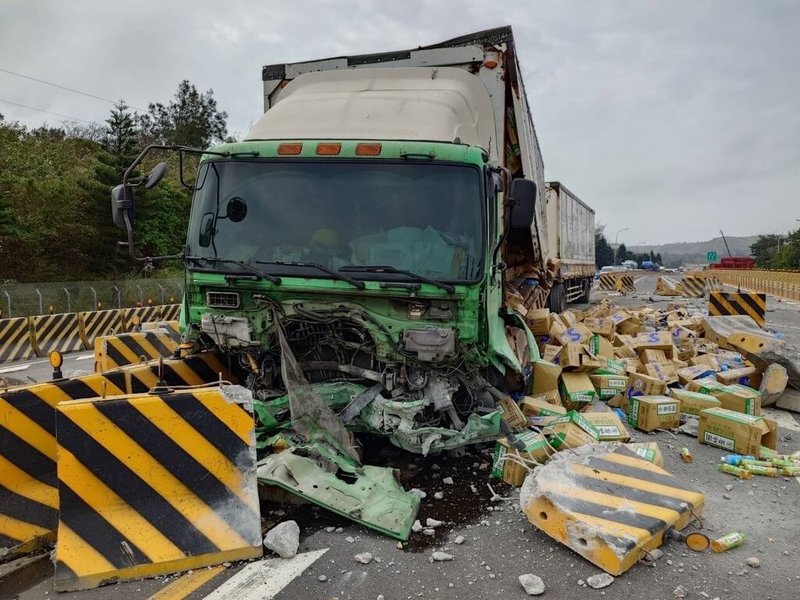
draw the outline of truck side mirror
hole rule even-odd
[[[111,192],[111,211],[113,223],[119,228],[126,231],[133,226],[135,219],[135,207],[136,201],[134,189],[132,187],[121,184],[114,187]]]
[[[151,189],[157,185],[162,179],[166,173],[167,169],[167,163],[163,162],[157,164],[143,180],[143,185],[145,189]]]
[[[511,183],[508,204],[510,213],[509,220],[509,228],[513,230],[529,230],[534,219],[534,210],[536,198],[536,185],[533,181],[522,178],[516,178]]]

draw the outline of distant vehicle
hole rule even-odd
[[[642,261],[640,266],[642,270],[646,270],[653,271],[659,270],[659,265],[652,261]]]
[[[602,267],[598,273],[600,274],[604,273],[613,272],[619,270],[620,270],[620,268],[616,266],[612,265],[608,265],[603,267]]]
[[[753,269],[755,266],[755,259],[751,257],[722,257],[718,263],[709,264],[709,269]]]
[[[636,261],[631,260],[627,260],[622,262],[622,268],[625,270],[634,270],[638,268],[638,263],[637,265]]]

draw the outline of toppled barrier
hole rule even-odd
[[[657,279],[654,294],[662,296],[680,296],[682,295],[679,284],[665,277],[659,276]]]
[[[181,341],[177,322],[160,323],[153,329],[146,331],[129,333],[97,338],[94,345],[95,371],[104,371],[127,365],[145,362],[162,357],[171,357]]]
[[[685,485],[666,471],[623,446],[612,451],[605,445],[577,449],[572,453],[560,453],[546,465],[539,467],[526,478],[520,493],[520,506],[532,524],[608,573],[618,575],[626,571],[653,549],[661,545],[671,530],[681,530],[702,513],[705,502],[703,494]]]
[[[706,290],[706,283],[705,279],[701,277],[685,275],[682,279],[680,286],[681,293],[684,297],[695,298],[700,298],[704,297]]]
[[[255,443],[251,393],[238,385],[62,403],[57,408],[59,516],[55,561],[55,587],[59,592],[86,589],[109,583],[207,566],[228,561],[260,557],[262,553],[260,518],[255,470]]]
[[[761,328],[765,327],[766,311],[766,294],[749,292],[731,292],[711,291],[709,295],[708,311],[710,316],[741,315],[749,316]]]

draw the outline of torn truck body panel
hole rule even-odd
[[[562,453],[527,477],[520,492],[520,506],[532,524],[610,574],[620,575],[641,559],[646,551],[660,546],[671,529],[681,530],[701,514],[705,503],[704,495],[686,486],[666,471],[641,458],[627,448],[602,445],[579,448],[573,453]]]
[[[372,529],[401,540],[407,540],[418,511],[420,498],[407,492],[398,484],[393,469],[366,465],[362,466],[350,460],[339,460],[337,472],[330,472],[322,467],[312,457],[299,455],[303,448],[299,447],[267,456],[259,462],[257,474],[260,484],[279,487],[307,501],[325,508]]]

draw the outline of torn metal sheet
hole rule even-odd
[[[643,557],[646,551],[661,546],[669,529],[682,529],[702,513],[705,501],[703,494],[683,484],[680,480],[624,447],[613,449],[606,444],[579,448],[573,452],[557,454],[550,463],[538,468],[526,478],[520,492],[520,505],[531,523],[608,573],[618,575],[626,571]]]
[[[321,467],[315,459],[299,454],[308,448],[295,448],[271,455],[260,461],[257,470],[257,477],[260,484],[277,486],[306,500],[387,535],[402,540],[407,540],[419,508],[419,497],[405,491],[398,483],[393,469],[366,465],[361,466],[340,456],[337,461],[338,469],[334,472],[330,472]]]

